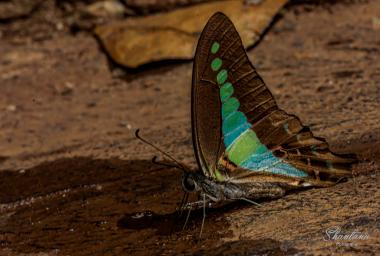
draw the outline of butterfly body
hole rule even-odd
[[[194,190],[199,191],[212,201],[219,202],[240,199],[274,198],[283,196],[287,190],[303,187],[323,187],[333,185],[342,178],[351,176],[350,165],[356,161],[355,155],[339,155],[331,152],[325,139],[314,136],[308,127],[304,126],[297,116],[288,114],[277,106],[273,96],[249,60],[237,31],[231,21],[223,13],[216,13],[211,17],[200,36],[194,60],[192,87],[192,129],[194,149],[199,168],[198,172],[185,174],[182,185],[186,191]]]
[[[229,182],[219,182],[212,179],[206,177],[198,173],[193,173],[186,176],[183,180],[183,187],[186,192],[192,192],[196,191],[201,193],[201,195],[205,195],[207,201],[217,203],[226,202],[230,202],[235,200],[248,199],[273,198],[277,198],[281,197],[285,194],[286,190],[287,184],[281,184],[265,182],[250,182],[241,184],[237,183]]]

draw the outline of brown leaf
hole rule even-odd
[[[242,38],[245,47],[251,46],[258,40],[261,33],[265,30],[272,20],[274,16],[287,1],[285,0],[266,0],[257,5],[248,5],[244,3],[245,1],[230,0],[206,3],[183,8],[167,13],[163,13],[150,16],[133,18],[97,27],[94,31],[100,39],[104,47],[111,57],[118,63],[130,68],[136,68],[144,64],[161,60],[182,59],[192,59],[198,37],[207,21],[215,12],[220,11],[229,16],[234,23]]]

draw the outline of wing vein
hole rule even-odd
[[[266,100],[257,105],[253,108],[246,112],[247,115],[250,115],[248,114],[253,112],[260,107],[271,101],[273,101],[275,100],[271,97]]]
[[[221,55],[222,59],[223,58],[225,54],[229,51],[229,49],[233,46],[238,42],[241,40],[239,38],[235,38],[235,40],[231,41],[233,42],[229,44],[227,48],[226,46],[226,48]]]
[[[240,102],[243,98],[244,98],[250,95],[251,94],[256,93],[252,96],[254,97],[258,95],[264,91],[266,90],[266,86],[263,84],[250,90],[245,93],[239,97]],[[250,81],[253,79],[254,79],[253,77]]]
[[[234,83],[235,85],[240,82],[240,81],[246,77],[247,77],[252,74],[256,73],[256,75],[252,77],[249,81],[253,80],[254,78],[258,76],[256,72],[254,71],[256,70],[250,70],[250,71],[244,74],[243,74],[234,81]]]
[[[240,62],[246,55],[243,51],[243,54],[240,55],[228,68],[228,70],[232,70],[235,71],[235,69],[233,69],[233,66]]]

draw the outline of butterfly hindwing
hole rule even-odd
[[[237,31],[231,21],[223,13],[216,13],[210,19],[203,31],[198,44],[194,62],[192,96],[192,114],[193,134],[195,153],[199,164],[205,175],[220,180],[238,182],[251,178],[257,180],[260,174],[261,179],[281,180],[286,179],[302,181],[308,180],[315,185],[321,185],[323,180],[330,181],[350,174],[350,165],[355,160],[354,156],[338,155],[331,152],[325,140],[314,136],[308,127],[303,126],[298,117],[288,114],[277,106],[273,96],[249,60]]]

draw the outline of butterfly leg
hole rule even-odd
[[[204,206],[204,201],[205,201],[205,205],[209,207],[213,205],[212,204],[213,200],[209,199],[206,197],[207,195],[202,193],[201,195],[201,199],[197,201],[194,202],[190,202],[185,205],[184,208],[185,209],[193,208],[198,209]],[[205,200],[204,200],[203,201],[203,197],[205,197]]]
[[[199,236],[199,240],[201,237],[203,229],[206,216],[206,197],[204,193],[203,194],[203,216],[202,221],[201,228]]]
[[[180,205],[179,210],[179,217],[182,216],[183,210],[185,209],[188,202],[189,193],[187,192],[185,192]]]
[[[188,212],[188,214],[187,214],[185,222],[183,226],[182,230],[184,230],[186,226],[189,219],[192,208],[190,205]]]
[[[186,202],[186,203],[183,207],[183,209],[188,209],[188,212],[186,217],[185,222],[183,226],[182,230],[184,230],[187,224],[192,210],[194,205],[195,205],[195,208],[198,208],[201,202],[202,204],[202,201],[201,201],[198,201],[194,202]]]
[[[206,205],[210,206],[211,204],[210,199],[208,199],[206,198],[206,194],[202,193],[201,196],[202,196],[202,200],[197,201],[188,203],[184,206],[184,209],[188,208],[188,213],[184,224],[183,229],[184,230],[188,222],[190,215],[191,212],[194,206],[195,206],[196,209],[202,207],[203,211],[203,216],[202,220],[201,229],[199,236],[200,239],[201,237],[205,220],[206,216]]]
[[[174,221],[171,228],[171,234],[174,231],[182,215],[188,201],[189,193],[185,191],[180,204]]]

